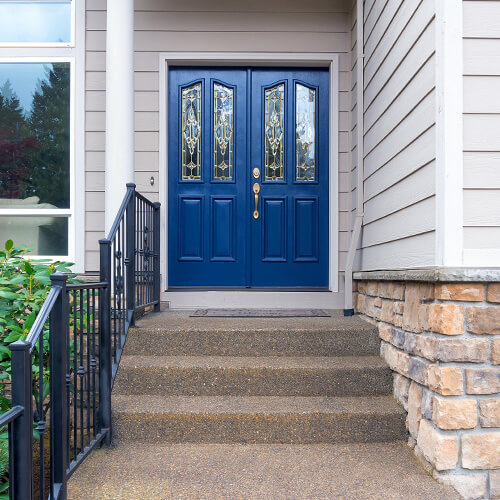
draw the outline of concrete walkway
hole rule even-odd
[[[69,484],[69,500],[105,500],[228,499],[278,499],[407,500],[448,500],[460,498],[454,490],[439,484],[422,470],[405,442],[378,443],[338,445],[321,444],[313,445],[174,444],[122,445],[114,449],[103,449],[95,451],[76,472]]]

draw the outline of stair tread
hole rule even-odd
[[[345,414],[354,416],[368,414],[374,415],[405,414],[404,409],[400,407],[392,396],[330,397],[314,396],[310,397],[296,396],[170,396],[130,395],[113,394],[113,410],[115,414],[196,414],[231,415],[258,414],[275,415],[290,414]]]
[[[105,499],[125,500],[179,498],[188,499],[228,499],[235,498],[280,500],[285,499],[351,498],[378,500],[459,500],[459,495],[450,487],[439,484],[421,468],[404,440],[391,443],[333,444],[294,445],[290,444],[168,444],[128,442],[122,446],[98,449],[91,454],[70,478],[68,486],[68,500]]]
[[[224,318],[216,317],[190,317],[191,310],[174,310],[146,316],[137,321],[137,327],[130,329],[132,333],[138,330],[152,330],[156,333],[203,332],[219,333],[236,332],[312,332],[316,333],[321,332],[334,334],[336,332],[372,332],[376,330],[375,326],[357,317],[343,317],[342,312],[337,310],[330,310],[331,317],[294,317],[256,318],[228,317]]]
[[[340,356],[336,357],[292,356],[183,356],[163,356],[125,355],[121,358],[120,370],[139,368],[160,369],[164,368],[189,369],[264,369],[316,370],[333,369],[363,370],[368,368],[373,369],[389,369],[384,360],[378,356]]]

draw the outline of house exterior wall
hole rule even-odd
[[[360,245],[361,253],[355,268],[364,270],[408,268],[434,265],[436,249],[436,172],[435,168],[436,152],[436,28],[434,0],[367,0],[364,6],[364,223]],[[352,168],[352,209],[356,208],[356,79],[356,2],[353,3],[353,13],[351,55],[353,63],[351,148],[353,161]]]
[[[463,1],[463,47],[464,69],[463,83],[464,101],[463,117],[464,127],[464,190],[463,194],[464,208],[464,256],[466,265],[499,265],[500,261],[500,73],[500,1],[468,1]]]
[[[349,193],[350,189],[349,170],[349,120],[350,60],[348,51],[350,22],[349,18],[350,0],[313,0],[306,3],[296,0],[259,0],[251,3],[219,0],[208,5],[202,0],[180,1],[170,0],[135,0],[135,180],[138,191],[157,202],[159,190],[159,169],[164,167],[159,165],[159,53],[176,51],[303,52],[340,53],[339,98],[339,228],[339,269],[345,267],[345,256],[349,243]],[[86,0],[86,201],[86,272],[98,270],[98,240],[104,236],[105,85],[106,0]],[[154,186],[149,182],[154,177]]]

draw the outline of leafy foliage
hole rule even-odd
[[[11,408],[11,402],[9,395],[11,372],[11,354],[9,344],[18,340],[25,340],[45,300],[50,289],[50,275],[56,272],[70,273],[70,263],[62,262],[52,262],[45,260],[30,260],[27,256],[27,248],[15,247],[11,239],[5,243],[5,249],[0,251],[0,414]],[[46,325],[42,334],[44,338],[44,352],[38,352],[38,346],[33,347],[33,393],[36,404],[35,410],[39,417],[45,415],[47,408],[39,406],[39,396],[38,392],[39,376],[43,377],[44,394],[41,399],[45,400],[49,391],[48,344],[49,331]],[[8,487],[5,477],[8,464],[8,450],[7,431],[0,432],[0,500],[2,499],[3,489]],[[39,374],[38,361],[41,354],[44,366],[43,374]],[[33,437],[38,438],[36,430]],[[69,276],[74,279],[74,274]]]

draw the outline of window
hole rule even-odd
[[[68,45],[72,43],[72,7],[72,1],[10,1],[1,0],[0,5],[0,44],[11,45],[31,45],[35,44],[48,45]]]
[[[83,85],[75,81],[77,62],[77,53],[74,41],[75,1],[0,1],[0,45],[4,47],[0,61],[0,248],[7,239],[12,239],[15,245],[29,247],[33,256],[62,259],[76,261],[75,222],[75,178],[77,153],[83,156],[81,147],[76,151],[76,141],[84,141],[76,137],[76,92],[82,92],[80,100],[83,111]],[[77,74],[84,75],[84,68]]]
[[[11,209],[10,217],[0,217],[0,234],[4,241],[10,237],[17,244],[30,246],[36,255],[68,255],[67,209],[71,208],[70,197],[70,62],[45,63],[0,63],[0,209]]]

